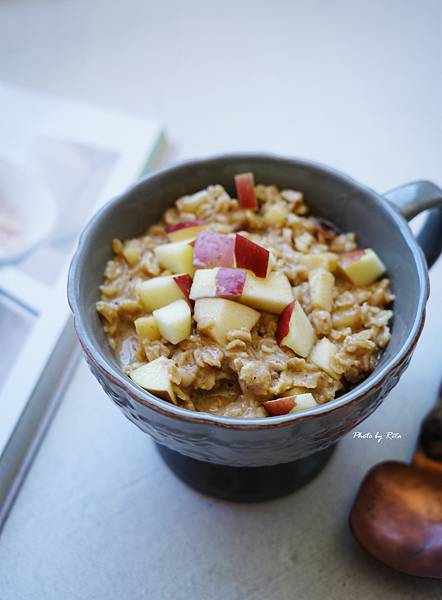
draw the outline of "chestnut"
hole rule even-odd
[[[413,460],[413,465],[426,469],[430,469],[438,471],[442,474],[442,462],[434,460],[430,458],[426,455],[419,449],[415,453]]]
[[[393,568],[411,575],[425,577],[442,578],[442,473],[428,462],[425,468],[392,461],[380,464],[371,469],[363,481],[350,515],[350,527],[355,537],[366,550],[378,559]]]
[[[438,404],[427,416],[422,422],[420,436],[420,445],[425,455],[438,461],[442,461],[442,405]]]

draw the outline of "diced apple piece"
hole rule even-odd
[[[172,361],[164,357],[160,357],[146,364],[133,370],[129,375],[135,383],[162,399],[176,403],[176,396],[172,386],[170,374],[170,369],[172,365]]]
[[[273,271],[265,278],[260,278],[248,272],[245,281],[243,293],[239,299],[242,303],[257,309],[277,314],[281,314],[285,307],[293,301],[293,291],[289,281],[284,273],[280,271]]]
[[[273,265],[271,252],[267,249],[242,235],[236,233],[235,240],[235,253],[236,265],[238,268],[242,268],[250,270],[258,277],[266,278],[269,273]]]
[[[327,270],[320,268],[309,272],[309,284],[311,301],[314,308],[325,310],[330,312],[332,308],[334,281],[334,276]]]
[[[223,267],[229,268],[234,267],[234,239],[226,235],[208,231],[202,231],[195,240],[194,248],[193,265],[200,268]]]
[[[332,360],[337,351],[337,348],[334,343],[324,337],[319,340],[313,349],[310,356],[310,360],[329,375],[338,380],[340,379],[340,375],[335,371],[332,365]]]
[[[290,412],[292,413],[307,409],[312,408],[318,405],[314,397],[311,393],[300,394],[295,396],[295,405]]]
[[[165,231],[171,241],[178,241],[187,240],[195,238],[198,233],[203,230],[207,228],[207,226],[204,221],[199,220],[195,219],[195,220],[183,222],[173,225],[165,227]]]
[[[298,261],[300,264],[305,265],[308,270],[314,270],[320,268],[322,268],[328,271],[333,272],[337,269],[338,263],[338,257],[336,254],[329,252],[323,252],[325,253],[311,254],[304,254],[299,256]]]
[[[254,178],[253,174],[249,172],[236,175],[235,180],[236,192],[241,208],[246,209],[257,210],[257,200],[255,191],[254,186]]]
[[[263,406],[267,411],[270,416],[281,416],[289,413],[294,408],[295,404],[295,396],[279,398],[272,400],[266,401],[262,403]]]
[[[162,268],[167,269],[173,273],[186,273],[192,277],[194,272],[193,261],[194,247],[187,241],[180,241],[178,242],[171,242],[166,244],[162,244],[154,248],[154,252],[157,258],[159,264]]]
[[[152,341],[160,339],[160,333],[154,318],[153,316],[145,316],[137,318],[134,322],[136,332],[141,342],[148,341]]]
[[[176,300],[176,301],[163,307],[153,311],[153,316],[160,332],[161,336],[173,344],[177,344],[190,336],[191,330],[191,313],[189,305],[185,300]]]
[[[339,266],[345,274],[355,285],[364,286],[371,284],[386,271],[386,267],[377,255],[371,248],[366,249],[359,249],[343,254],[339,257]]]
[[[288,396],[264,402],[263,405],[271,417],[272,416],[281,416],[289,413],[293,413],[317,406],[317,403],[311,393],[306,393],[298,395]]]
[[[290,348],[297,354],[302,357],[306,357],[311,352],[315,339],[315,331],[299,302],[294,301],[285,308],[279,319],[277,330],[275,336],[277,343],[281,346],[286,346]]]
[[[187,296],[183,289],[190,288],[191,280],[187,274],[182,274],[178,275],[173,275],[156,277],[140,283],[137,287],[137,293],[145,309],[150,312],[161,307],[183,298],[187,300]]]
[[[240,269],[221,268],[201,269],[196,270],[189,298],[194,299],[212,297],[227,297],[234,298],[238,297],[242,294],[246,276],[246,272]]]
[[[281,227],[286,223],[287,217],[289,213],[288,209],[286,205],[281,203],[277,203],[269,206],[265,211],[264,216],[264,220],[267,225],[271,227]]]
[[[228,342],[226,335],[229,330],[242,329],[249,331],[253,328],[260,318],[260,313],[248,307],[233,301],[222,298],[203,298],[195,301],[194,316],[200,330],[220,345],[224,345]]]
[[[195,272],[192,285],[190,292],[190,299],[195,300],[201,298],[216,297],[216,276],[218,271],[218,267],[213,269],[197,269]]]

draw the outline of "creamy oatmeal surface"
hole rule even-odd
[[[113,240],[114,258],[108,262],[97,308],[110,343],[124,371],[137,383],[159,397],[189,409],[232,417],[250,418],[279,415],[325,403],[346,391],[372,371],[390,338],[389,322],[393,312],[387,308],[393,300],[383,263],[372,249],[359,249],[353,233],[339,233],[331,226],[309,214],[302,192],[294,190],[279,190],[274,186],[254,185],[253,174],[245,173],[235,177],[237,198],[232,198],[219,184],[180,199],[165,213],[161,222],[148,228],[144,235],[127,241]]]

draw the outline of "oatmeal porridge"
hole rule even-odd
[[[216,185],[176,200],[175,205],[164,213],[162,221],[149,227],[144,235],[123,241],[114,238],[112,245],[114,256],[107,264],[97,310],[101,316],[106,334],[123,370],[136,383],[158,397],[186,408],[228,417],[251,418],[280,415],[323,404],[342,394],[373,371],[381,353],[389,342],[392,295],[384,265],[373,249],[358,247],[354,233],[339,233],[332,225],[310,214],[301,191],[254,183],[251,172],[235,176],[236,197],[231,197],[222,186]]]

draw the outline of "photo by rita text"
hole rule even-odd
[[[378,431],[374,433],[370,432],[355,431],[352,435],[353,439],[368,440],[373,440],[378,443],[380,443],[386,440],[398,440],[402,439],[402,435],[398,432],[391,431],[387,431],[382,433]]]

